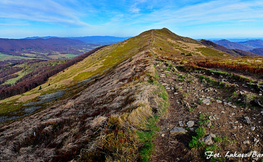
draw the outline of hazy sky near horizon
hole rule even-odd
[[[20,38],[34,36],[92,36],[96,35],[105,36],[105,35],[126,37],[127,36],[134,36],[146,30],[165,27],[179,35],[195,38],[232,38],[263,37],[263,0],[167,0],[98,0],[94,1],[88,0],[43,0],[39,1],[33,0],[0,0],[0,38]]]

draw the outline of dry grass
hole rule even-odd
[[[40,95],[42,93],[35,93],[37,94],[33,94],[25,96],[20,97],[17,101],[18,102],[25,102],[29,100],[33,99]]]

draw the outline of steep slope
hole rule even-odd
[[[153,30],[152,33],[153,40],[152,47],[152,51],[160,55],[169,56],[208,56],[212,57],[214,56],[219,57],[223,57],[232,56],[224,52],[217,50],[213,48],[207,47],[195,40],[190,38],[184,37],[179,36],[173,33],[169,30],[165,28],[161,30]]]
[[[216,41],[215,42],[215,43],[230,49],[238,49],[246,51],[252,50],[254,48],[248,47],[246,46],[235,42],[231,42],[225,39],[222,40]]]
[[[203,40],[199,41],[204,45],[208,47],[210,47],[214,48],[223,52],[225,52],[233,56],[241,56],[239,55],[232,50],[225,47],[217,44],[211,41],[201,39]]]
[[[150,156],[154,151],[153,141],[157,136],[157,150],[171,150],[170,145],[181,150],[182,155],[175,152],[168,152],[167,157],[170,158],[182,156],[183,161],[193,160],[197,157],[199,161],[204,160],[203,156],[196,156],[203,154],[203,150],[191,149],[188,145],[195,133],[184,134],[177,134],[171,131],[178,123],[177,118],[185,118],[185,120],[193,120],[196,124],[198,119],[196,114],[200,111],[207,113],[209,106],[197,106],[198,100],[215,102],[211,97],[201,95],[217,95],[214,90],[209,93],[203,89],[209,86],[221,87],[220,74],[232,84],[238,82],[227,78],[233,75],[222,74],[217,71],[211,72],[207,69],[199,67],[192,62],[197,56],[204,60],[213,56],[218,60],[218,56],[231,56],[231,55],[203,45],[199,42],[189,38],[178,36],[165,28],[146,31],[137,36],[116,44],[102,48],[89,56],[82,61],[51,77],[46,83],[41,85],[42,89],[36,88],[22,95],[3,100],[0,110],[10,110],[12,106],[16,108],[6,114],[1,114],[0,119],[14,119],[19,116],[24,118],[0,124],[0,161],[147,161],[151,160],[160,161],[165,154],[161,151],[155,152],[154,157]],[[224,102],[234,91],[234,86],[224,82],[223,88],[220,93]],[[200,77],[212,74],[217,80],[214,82]],[[259,91],[260,86],[256,85],[250,91],[254,93]],[[241,87],[247,80],[239,84],[240,90],[248,90]],[[228,108],[225,115],[228,116],[231,112]],[[242,115],[253,116],[243,111]],[[257,58],[257,62],[261,63],[263,59]],[[190,114],[190,108],[197,113]],[[193,129],[197,129],[199,125],[195,124]],[[217,131],[218,135],[222,136],[221,132]],[[172,113],[174,109],[179,112]],[[166,112],[169,107],[168,117]],[[226,132],[229,137],[231,132]],[[224,92],[225,88],[230,92]],[[226,121],[220,121],[221,125]],[[172,121],[167,123],[166,119]],[[243,126],[247,129],[250,126]],[[245,146],[241,151],[246,150]],[[167,140],[162,142],[162,138]]]

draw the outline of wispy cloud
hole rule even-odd
[[[144,18],[148,21],[158,21],[158,23],[163,24],[180,23],[184,23],[184,25],[195,24],[199,24],[215,22],[225,22],[238,20],[257,19],[263,19],[263,2],[254,1],[254,3],[250,3],[253,1],[243,2],[239,1],[235,0],[236,1],[222,0],[216,0],[218,1],[213,1],[185,7],[177,10],[167,9],[159,10],[148,15]]]
[[[0,1],[0,17],[5,18],[14,19],[25,20],[41,22],[55,23],[63,25],[76,26],[88,26],[90,25],[80,20],[78,16],[79,13],[78,10],[68,7],[70,6],[63,5],[53,0],[38,1],[30,0],[26,0],[22,1],[18,0],[3,0],[5,1]]]

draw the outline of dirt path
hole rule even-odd
[[[203,80],[196,76],[196,75],[208,77],[208,74],[200,73],[188,73],[180,71],[178,72],[167,71],[168,66],[164,63],[158,62],[156,68],[160,77],[159,80],[165,87],[169,95],[170,107],[166,114],[159,119],[158,126],[160,127],[160,131],[157,135],[155,142],[155,152],[152,158],[153,161],[205,161],[205,157],[204,155],[205,149],[219,153],[223,158],[229,150],[232,154],[236,151],[240,153],[248,153],[253,150],[263,153],[263,148],[261,143],[262,135],[262,118],[261,109],[257,108],[255,110],[250,103],[245,104],[246,100],[244,96],[251,94],[259,96],[250,88],[242,87],[243,83],[236,81],[234,83],[240,86],[236,87],[229,82],[229,87],[221,88],[207,81]],[[209,132],[217,136],[212,139],[213,145],[207,144],[200,148],[192,148],[188,146],[193,137],[198,134],[194,131],[200,128],[205,128],[205,137],[207,137]],[[224,161],[248,161],[253,159],[251,158],[231,158],[225,157]],[[179,127],[185,129],[188,133],[173,133],[172,128]],[[219,81],[219,79],[215,76],[209,76],[212,80]],[[251,122],[249,125],[244,117],[248,117]],[[194,122],[194,125],[190,127],[189,121]],[[234,81],[230,78],[221,78],[230,81]],[[209,100],[209,103],[205,104],[204,99]],[[242,94],[244,90],[247,94]],[[209,127],[207,123],[211,123]]]

